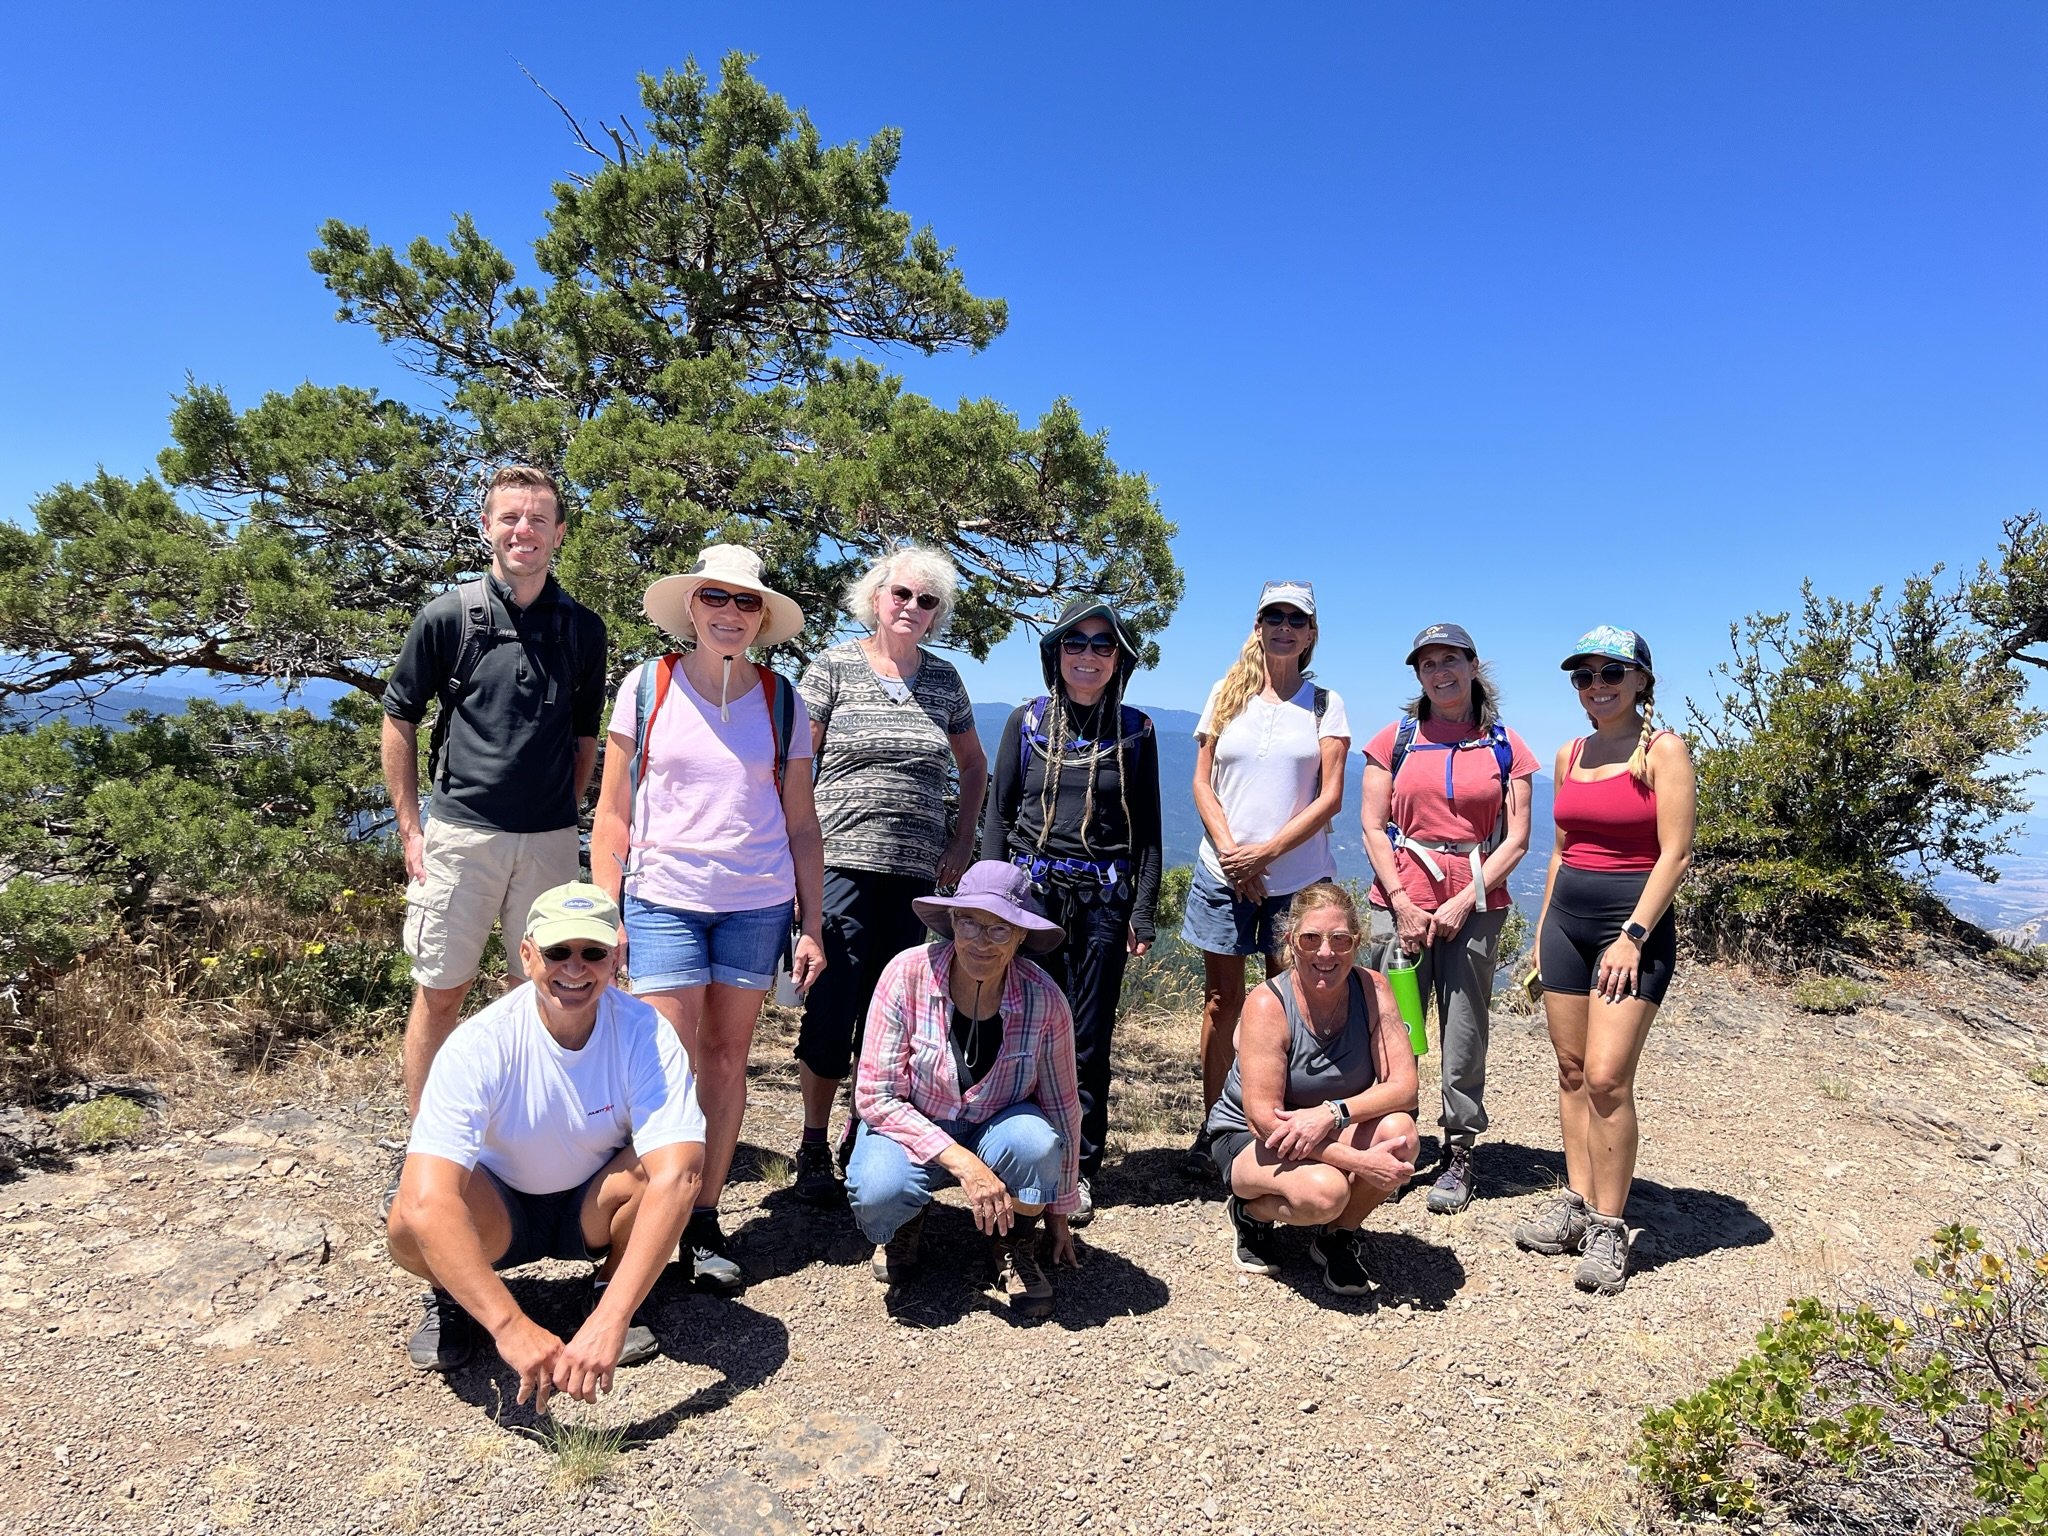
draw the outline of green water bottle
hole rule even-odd
[[[1428,1053],[1428,1042],[1416,966],[1412,957],[1407,956],[1397,945],[1387,964],[1384,972],[1394,996],[1399,1014],[1407,1026],[1412,1049],[1418,1058]]]

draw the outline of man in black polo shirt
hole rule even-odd
[[[433,599],[415,619],[383,694],[382,764],[404,848],[408,880],[404,941],[416,986],[403,1049],[409,1113],[415,1114],[433,1057],[454,1027],[495,921],[510,935],[522,934],[533,898],[579,876],[579,809],[594,767],[606,686],[606,638],[603,620],[568,597],[548,572],[565,530],[558,489],[542,470],[512,465],[495,471],[487,487],[481,524],[492,557],[487,575]],[[431,739],[431,818],[422,825],[418,776],[417,728],[436,699],[440,704]],[[515,942],[507,941],[512,979],[524,976]]]

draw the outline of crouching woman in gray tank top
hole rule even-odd
[[[1340,1294],[1364,1294],[1375,1288],[1359,1231],[1367,1215],[1411,1178],[1418,1150],[1416,1062],[1384,977],[1353,965],[1362,930],[1356,903],[1341,886],[1320,880],[1295,895],[1286,919],[1290,967],[1248,997],[1241,1017],[1237,1056],[1206,1125],[1213,1156],[1225,1182],[1236,1266],[1254,1273],[1275,1273],[1277,1225],[1312,1227],[1310,1249],[1327,1289]]]

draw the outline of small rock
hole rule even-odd
[[[968,1487],[967,1483],[961,1481],[948,1489],[946,1495],[949,1502],[955,1505],[963,1503]]]

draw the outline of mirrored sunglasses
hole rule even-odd
[[[1357,935],[1346,932],[1334,932],[1327,934],[1304,932],[1296,935],[1294,941],[1298,947],[1311,953],[1317,953],[1327,947],[1332,953],[1343,954],[1352,951],[1358,943]]]

